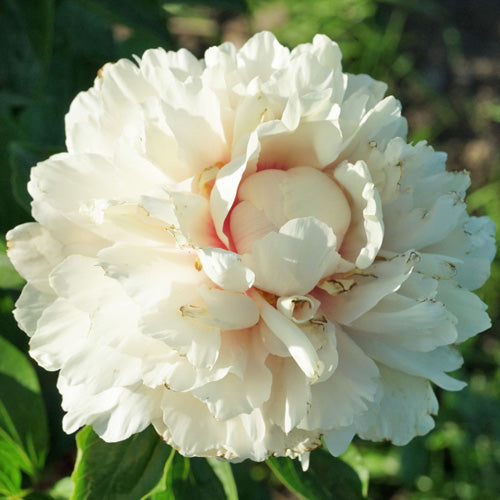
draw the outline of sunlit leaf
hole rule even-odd
[[[163,477],[154,490],[142,500],[202,500],[206,499],[217,500],[235,499],[236,492],[230,489],[232,497],[226,496],[225,488],[212,468],[205,458],[185,458],[173,449],[165,466]]]
[[[122,500],[139,499],[154,487],[161,477],[162,471],[169,452],[168,448],[151,427],[138,434],[132,436],[126,440],[116,443],[107,443],[101,440],[89,426],[77,433],[78,457],[72,477],[75,486],[71,498],[73,500]]]
[[[238,500],[238,493],[231,466],[230,462],[223,461],[212,457],[206,459],[209,464],[212,468],[222,484],[228,500]]]
[[[311,452],[309,469],[305,472],[302,471],[300,463],[296,460],[292,460],[288,458],[280,458],[270,457],[266,462],[277,477],[286,487],[300,498],[306,500],[359,500],[363,498],[361,481],[354,470],[341,460],[332,456],[327,452],[321,449]]]
[[[43,467],[48,449],[48,437],[47,424],[44,405],[40,393],[40,388],[36,374],[31,364],[26,357],[4,338],[0,337],[0,399],[0,456],[10,455],[10,461],[35,480],[39,475]]]

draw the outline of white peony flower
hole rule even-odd
[[[342,453],[355,434],[374,441],[388,439],[399,445],[431,430],[438,406],[431,383],[448,390],[460,390],[465,384],[447,375],[462,363],[454,346],[490,326],[484,304],[471,292],[485,282],[494,253],[492,221],[468,216],[463,199],[469,183],[468,174],[445,171],[445,156],[424,143],[406,144],[407,127],[397,100],[384,96],[387,86],[366,76],[342,73],[340,48],[324,35],[289,52],[269,33],[259,33],[238,50],[230,42],[209,49],[201,61],[186,51],[149,50],[135,63],[125,59],[101,69],[92,89],[77,95],[66,118],[67,153],[55,155],[33,168],[29,185],[35,222],[19,226],[8,233],[10,259],[27,282],[14,313],[21,328],[31,336],[31,354],[46,370],[60,370],[58,386],[63,398],[65,432],[72,432],[89,423],[105,441],[120,441],[152,424],[164,440],[185,455],[261,460],[272,455],[304,458],[324,440],[333,454]]]

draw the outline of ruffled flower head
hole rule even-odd
[[[46,370],[59,370],[58,387],[63,397],[64,429],[70,433],[89,423],[105,441],[120,441],[152,424],[164,440],[185,455],[262,460],[270,455],[306,458],[323,440],[333,454],[341,454],[354,436],[403,444],[431,429],[438,404],[431,384],[450,390],[462,389],[464,383],[446,374],[462,364],[454,346],[490,326],[484,304],[471,292],[485,282],[494,253],[492,221],[467,215],[464,199],[470,176],[445,170],[445,156],[423,142],[413,145],[406,143],[407,126],[396,98],[384,96],[386,85],[366,76],[342,73],[340,48],[325,35],[289,51],[269,33],[257,34],[238,50],[230,42],[208,49],[201,61],[187,51],[148,50],[142,57],[104,66],[91,89],[76,96],[66,117],[67,153],[57,154],[33,168],[29,185],[35,222],[21,225],[8,233],[10,258],[27,282],[14,313],[21,328],[31,336],[30,353]]]

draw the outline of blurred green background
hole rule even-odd
[[[436,149],[448,152],[450,170],[470,169],[473,180],[469,198],[470,213],[490,215],[500,227],[500,7],[497,0],[314,0],[229,0],[165,2],[158,0],[0,0],[0,8],[0,200],[0,231],[3,237],[8,229],[30,219],[26,185],[31,165],[64,148],[64,116],[75,93],[91,86],[98,69],[106,62],[141,53],[147,48],[161,46],[171,50],[185,46],[201,57],[206,47],[228,39],[240,46],[252,33],[265,29],[273,30],[281,42],[291,47],[311,40],[315,33],[321,32],[338,41],[344,55],[344,70],[353,73],[363,72],[389,83],[389,92],[401,100],[410,127],[410,140],[427,139]],[[343,458],[359,473],[372,500],[500,499],[500,307],[500,261],[497,257],[492,269],[492,278],[479,293],[489,306],[494,328],[463,345],[465,364],[459,377],[470,382],[467,388],[458,393],[438,393],[441,406],[434,431],[402,448],[356,441]],[[72,473],[75,457],[74,436],[65,436],[60,429],[61,412],[55,384],[56,375],[36,369],[42,390],[30,411],[41,408],[35,416],[40,427],[46,426],[43,407],[47,411],[49,432],[40,438],[48,443],[40,451],[33,445],[20,465],[0,472],[0,480],[22,485],[24,493],[4,498],[20,498],[37,489],[29,498],[67,499],[67,481],[56,482]],[[10,313],[22,282],[6,261],[4,238],[0,250],[0,335],[27,353],[27,337],[18,331]],[[282,485],[264,464],[246,464],[234,468],[242,499],[274,499],[297,498]],[[25,358],[16,364],[26,386],[31,368]],[[9,422],[0,404],[0,439]],[[1,341],[0,376],[6,369],[2,360],[8,348]],[[8,398],[6,386],[0,386],[0,395]],[[31,381],[33,393],[38,393],[36,380]]]

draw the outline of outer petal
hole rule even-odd
[[[428,380],[403,373],[380,365],[380,380],[384,395],[377,408],[368,416],[360,418],[357,428],[358,432],[363,438],[375,441],[390,440],[397,445],[406,445],[413,437],[427,433],[435,426],[432,416],[438,412],[438,402]]]
[[[445,372],[458,369],[462,363],[462,359],[460,355],[450,347],[441,347],[429,352],[417,352],[408,350],[394,344],[356,335],[352,331],[351,334],[359,346],[373,359],[389,367],[411,375],[426,378],[443,388],[449,390],[461,390],[466,384],[447,375]]]
[[[339,364],[332,376],[323,382],[311,386],[311,406],[307,415],[298,427],[309,430],[318,429],[327,430],[351,425],[355,417],[365,412],[368,408],[368,402],[374,400],[377,392],[378,369],[374,362],[344,333],[337,328],[337,347],[339,355]]]
[[[285,433],[289,433],[292,429],[296,427],[305,416],[308,409],[311,403],[311,387],[304,375],[302,371],[292,359],[274,357],[270,357],[267,362],[273,373],[273,384],[272,392],[266,406],[268,415],[272,422],[280,427]]]

